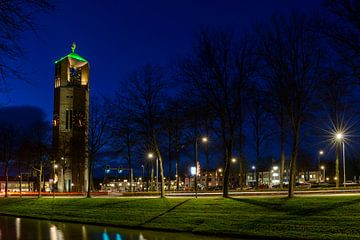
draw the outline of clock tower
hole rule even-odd
[[[54,97],[53,130],[53,140],[54,158],[53,167],[55,171],[54,181],[56,189],[60,192],[68,192],[72,191],[85,192],[87,188],[88,180],[88,169],[87,165],[88,161],[88,130],[89,108],[89,62],[75,52],[76,45],[73,43],[71,53],[63,57],[55,62]]]

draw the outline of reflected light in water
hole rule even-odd
[[[82,225],[82,238],[83,240],[87,240],[87,236],[86,227],[85,225]]]
[[[121,236],[118,232],[116,235],[116,240],[122,240]]]
[[[60,229],[56,229],[58,228],[54,225],[51,225],[50,230],[49,228],[50,232],[50,240],[64,240],[64,237],[62,231]]]
[[[105,229],[102,235],[103,236],[103,240],[110,240],[110,238],[107,232],[106,233],[106,229]]]
[[[139,235],[139,240],[147,240],[142,234],[141,232]]]
[[[21,233],[20,228],[21,230],[21,226],[20,223],[21,225],[21,220],[20,218],[16,218],[15,221],[16,235],[16,239],[19,240],[21,239]]]

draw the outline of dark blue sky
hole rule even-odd
[[[22,39],[26,54],[19,64],[27,74],[27,79],[31,84],[9,79],[11,90],[6,96],[1,96],[2,100],[8,102],[8,106],[19,105],[32,105],[37,106],[44,110],[49,121],[52,117],[53,105],[53,87],[54,61],[69,53],[71,44],[74,40],[77,45],[76,52],[88,60],[91,67],[90,79],[91,93],[112,94],[114,90],[119,88],[119,82],[126,78],[129,73],[138,67],[149,62],[164,65],[174,58],[190,51],[194,38],[194,34],[202,26],[230,27],[241,33],[257,21],[264,21],[275,13],[286,14],[290,13],[294,10],[309,12],[315,11],[319,8],[321,0],[303,0],[299,1],[283,0],[190,0],[147,0],[61,1],[55,1],[57,9],[49,15],[42,15],[37,17],[39,28],[37,36],[31,33],[26,33]]]

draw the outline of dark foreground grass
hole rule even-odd
[[[254,237],[265,238],[277,237],[285,239],[360,239],[360,197],[353,197],[336,196],[332,197],[300,197],[289,200],[285,198],[202,198],[198,199],[180,198],[157,199],[151,198],[128,198],[60,199],[54,199],[44,198],[40,199],[0,198],[0,213],[22,216],[42,218],[46,219],[121,226],[151,228],[156,229],[184,231],[208,234],[223,234],[246,237],[250,236]]]

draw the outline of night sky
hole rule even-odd
[[[22,39],[22,44],[26,52],[24,57],[18,65],[26,74],[27,80],[30,84],[16,80],[8,79],[11,91],[7,94],[1,96],[3,102],[9,106],[30,105],[40,107],[46,114],[48,119],[52,119],[53,103],[54,71],[54,61],[70,53],[73,40],[77,45],[76,52],[90,62],[90,79],[91,93],[110,95],[120,87],[120,81],[126,80],[127,75],[143,64],[150,63],[164,65],[168,64],[172,59],[190,52],[194,39],[194,35],[202,26],[217,27],[226,27],[234,29],[238,34],[249,29],[257,21],[266,21],[272,14],[288,14],[294,11],[313,12],[320,8],[321,1],[315,0],[303,0],[299,1],[283,0],[253,0],[249,1],[237,0],[155,0],[84,1],[55,1],[57,10],[47,15],[42,15],[37,17],[39,28],[36,34],[26,33]]]

